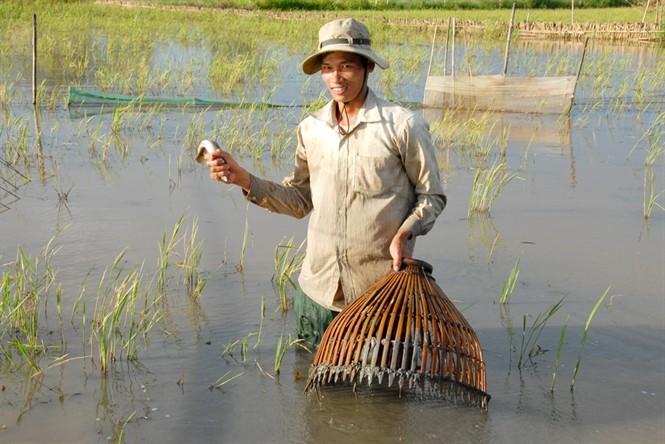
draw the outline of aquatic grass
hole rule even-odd
[[[41,374],[42,370],[39,365],[37,361],[35,360],[39,352],[35,347],[31,347],[27,344],[25,344],[17,338],[15,338],[11,340],[10,339],[9,344],[13,346],[18,353],[34,372],[34,374]],[[7,353],[5,356],[7,357]]]
[[[630,159],[635,150],[645,141],[648,144],[645,158],[644,165],[648,167],[653,166],[656,161],[665,153],[665,145],[660,141],[665,138],[665,110],[656,116],[654,120],[647,129],[642,132],[642,136],[637,140],[625,158]]]
[[[113,364],[124,355],[130,361],[136,360],[141,347],[141,341],[145,342],[150,331],[161,319],[163,315],[160,303],[162,296],[150,297],[149,288],[144,288],[142,268],[135,265],[125,270],[124,259],[127,248],[117,255],[111,267],[105,270],[100,280],[95,304],[89,341],[92,350],[96,344],[97,354],[101,371],[106,374]]]
[[[530,360],[535,356],[543,351],[538,345],[537,342],[543,330],[547,323],[556,313],[562,306],[565,297],[553,304],[544,312],[539,313],[533,320],[527,331],[527,314],[523,315],[522,334],[519,356],[517,366],[521,369],[527,358]]]
[[[184,286],[190,296],[199,297],[209,280],[202,278],[200,267],[202,255],[202,242],[198,238],[198,218],[194,218],[189,229],[185,231],[183,239],[183,253],[182,260],[176,265],[185,269]]]
[[[0,107],[4,109],[8,108],[8,107],[12,101],[12,93],[14,89],[13,85],[5,80],[3,83],[0,83]]]
[[[48,324],[41,325],[40,308],[44,305],[45,321],[47,321],[46,313],[48,300],[51,288],[55,288],[57,294],[56,307],[57,313],[61,314],[60,288],[56,281],[56,273],[52,265],[53,258],[62,247],[55,244],[54,237],[45,246],[40,257],[32,257],[26,254],[21,247],[17,248],[16,260],[10,264],[12,271],[4,271],[1,279],[0,320],[0,342],[6,337],[20,339],[21,345],[38,352],[46,350],[42,337],[43,329],[47,328]],[[59,318],[58,325],[62,325]]]
[[[126,427],[130,420],[135,416],[136,412],[134,410],[122,424],[118,433],[117,441],[116,439],[117,444],[122,444],[124,441],[124,434]]]
[[[92,274],[92,270],[89,270],[82,281],[80,287],[79,293],[73,304],[70,317],[70,323],[74,329],[78,328],[74,321],[75,316],[80,313],[81,319],[80,327],[81,329],[81,333],[80,337],[82,338],[84,349],[86,344],[86,329],[88,324],[87,321],[87,299],[84,298],[86,283]]]
[[[189,296],[195,298],[199,296],[207,284],[208,280],[202,277],[200,266],[202,255],[202,241],[198,239],[198,218],[194,217],[189,227],[184,227],[187,217],[184,213],[178,218],[169,236],[165,226],[159,246],[159,252],[156,276],[157,292],[164,294],[171,279],[177,279],[179,284],[181,283]],[[180,236],[182,229],[184,233]],[[173,268],[175,272],[170,273]]]
[[[250,232],[249,225],[249,214],[248,216],[249,208],[249,202],[246,207],[245,223],[243,235],[243,239],[241,248],[241,252],[240,263],[235,267],[241,274],[244,269],[245,260],[245,256],[247,245],[248,240]]]
[[[485,166],[495,145],[499,145],[500,153],[508,133],[504,131],[496,138],[492,140],[491,136],[495,130],[497,123],[494,112],[488,111],[476,111],[442,110],[440,116],[431,125],[431,130],[433,142],[442,149],[452,148],[461,156],[462,160],[471,162],[479,166]]]
[[[287,285],[295,289],[296,285],[292,278],[293,274],[297,272],[301,269],[304,258],[304,252],[302,252],[305,241],[304,239],[296,249],[293,244],[294,239],[292,236],[287,242],[282,242],[276,246],[274,259],[275,265],[275,270],[272,279],[276,286],[280,297],[280,306],[284,312],[288,310]]]
[[[500,299],[500,304],[507,304],[513,291],[519,275],[520,271],[519,267],[522,256],[521,253],[513,267],[509,276],[502,288],[502,291]]]
[[[246,42],[244,46],[252,46],[245,48],[228,48],[228,52],[223,49],[219,52],[213,55],[208,74],[208,79],[215,90],[220,94],[228,93],[241,88],[246,85],[257,84],[267,85],[269,80],[277,70],[277,61],[267,54],[260,51],[256,42],[252,42],[248,45]],[[246,51],[242,53],[237,53],[238,49]]]
[[[304,339],[292,339],[290,333],[285,340],[283,334],[278,338],[276,350],[273,369],[275,374],[279,374],[283,360],[285,355],[292,347],[296,346],[300,347],[309,352],[311,351],[304,343]]]
[[[555,360],[551,386],[550,387],[550,391],[553,392],[555,388],[556,379],[561,357],[561,353],[563,346],[570,317],[570,314],[566,319],[562,328],[557,349],[556,358]]]
[[[54,256],[61,247],[56,246],[53,237],[44,248],[40,257],[29,257],[19,246],[15,262],[7,265],[12,270],[3,272],[0,283],[0,354],[14,369],[26,361],[35,374],[43,373],[38,363],[40,358],[50,346],[44,340],[49,336],[48,303],[51,288],[55,288],[56,298],[56,311],[58,328],[61,346],[65,344],[62,319],[62,289],[56,280],[56,273],[51,264]],[[22,361],[12,359],[12,351],[16,352]],[[40,314],[43,306],[43,319]]]
[[[242,338],[228,343],[225,345],[223,350],[221,354],[222,357],[228,356],[235,360],[234,354],[239,347],[240,350],[240,358],[243,365],[245,365],[247,361],[247,354],[249,350],[248,340],[252,337],[258,334],[254,332],[250,332]]]
[[[665,212],[665,207],[658,201],[665,193],[665,189],[658,192],[655,190],[656,182],[654,173],[652,167],[646,167],[644,173],[644,180],[643,185],[644,189],[643,194],[643,216],[645,220],[649,220],[654,209],[655,208],[659,208]]]
[[[255,344],[252,349],[258,349],[260,346],[262,336],[263,328],[265,317],[265,310],[266,306],[265,301],[265,297],[261,296],[260,318],[259,329],[257,335],[257,339]]]
[[[598,309],[607,295],[611,287],[610,285],[605,291],[598,299],[595,304],[588,316],[578,350],[577,359],[573,373],[573,374],[570,386],[571,393],[573,391],[577,374],[579,370],[582,355],[587,338],[589,329],[591,322],[595,315]]]
[[[183,148],[184,146],[184,151],[188,153],[187,157],[193,161],[195,157],[195,152],[201,140],[206,139],[205,132],[205,124],[204,117],[208,109],[206,109],[199,111],[195,111],[191,116],[185,134]]]
[[[517,173],[508,174],[505,170],[505,163],[501,162],[496,162],[488,168],[477,168],[474,177],[467,215],[470,217],[472,213],[476,212],[483,213],[489,213],[496,199],[501,193],[507,184],[516,178],[520,179]]]
[[[491,263],[494,251],[498,243],[500,237],[500,233],[496,233],[496,234],[490,248],[488,252],[488,256],[487,261],[488,265]]]
[[[157,273],[157,290],[164,293],[168,283],[168,270],[172,263],[171,256],[175,248],[179,241],[178,234],[185,219],[185,215],[182,215],[175,224],[170,236],[167,236],[167,231],[165,225],[159,248],[158,264]]]
[[[30,133],[30,122],[26,117],[16,116],[8,112],[0,124],[0,135],[4,139],[2,152],[5,161],[15,166],[22,165],[27,168],[31,165],[32,161],[31,153],[28,142]]]
[[[208,388],[212,391],[214,389],[216,389],[221,390],[223,386],[229,383],[244,374],[244,372],[241,372],[231,377],[228,377],[229,373],[232,373],[229,371],[217,379],[214,383],[210,384]]]

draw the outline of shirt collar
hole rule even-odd
[[[368,93],[356,119],[356,123],[354,127],[363,122],[374,122],[380,120],[380,115],[378,107],[378,98],[371,88],[368,88]],[[331,100],[324,106],[311,114],[311,116],[326,123],[329,127],[333,127],[337,124],[333,118],[333,107],[336,103]]]

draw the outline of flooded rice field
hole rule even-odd
[[[475,329],[484,350],[491,401],[487,410],[457,406],[384,387],[324,387],[317,393],[303,393],[313,355],[296,343],[290,279],[298,277],[285,263],[302,255],[306,223],[248,205],[238,190],[212,181],[193,155],[200,139],[215,139],[255,172],[278,181],[290,171],[295,147],[294,130],[310,105],[326,97],[321,79],[300,74],[299,64],[314,47],[318,23],[301,25],[311,31],[312,40],[272,39],[252,48],[235,47],[253,61],[232,89],[223,89],[233,73],[217,79],[212,48],[227,41],[185,38],[198,32],[191,20],[181,26],[170,16],[171,37],[145,42],[146,57],[126,48],[127,58],[140,58],[148,87],[137,89],[142,72],[136,67],[133,87],[101,87],[102,77],[114,74],[98,60],[80,73],[70,61],[45,60],[41,66],[41,107],[31,106],[30,32],[1,29],[14,43],[0,52],[1,112],[0,260],[3,276],[0,334],[0,441],[7,443],[50,442],[95,443],[263,442],[662,443],[665,439],[665,222],[663,191],[665,187],[665,49],[655,46],[605,46],[591,41],[570,116],[449,112],[420,108],[428,67],[430,30],[397,46],[386,37],[376,47],[393,64],[389,70],[370,75],[370,86],[383,96],[409,104],[429,120],[449,203],[429,235],[419,239],[414,256],[432,264],[434,278]],[[228,101],[271,102],[282,107],[64,106],[66,87],[167,97],[192,96]],[[569,75],[580,59],[580,43],[516,41],[511,54],[512,75]],[[514,178],[498,193],[490,211],[469,211],[475,171],[493,166],[501,158]],[[503,44],[469,39],[457,44],[459,70],[493,74],[502,67]],[[92,54],[121,37],[86,28],[75,39]],[[511,273],[519,272],[507,302],[499,303]],[[191,70],[191,83],[167,80],[173,72]],[[251,19],[220,14],[219,21],[243,22]],[[287,35],[303,23],[283,23]],[[63,47],[78,45],[59,35]],[[118,73],[134,67],[117,65]]]

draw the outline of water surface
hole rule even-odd
[[[0,254],[3,265],[15,260],[18,248],[36,258],[51,239],[60,248],[53,261],[63,293],[65,349],[61,348],[53,294],[40,320],[49,352],[38,360],[44,374],[38,376],[13,352],[13,362],[0,357],[0,436],[3,442],[173,442],[453,442],[457,443],[568,442],[663,442],[665,438],[665,212],[657,208],[644,220],[645,160],[649,142],[643,134],[662,134],[664,50],[655,48],[592,47],[571,116],[503,116],[484,138],[497,154],[499,134],[508,134],[506,154],[507,169],[520,175],[499,196],[489,215],[467,215],[476,161],[462,145],[463,136],[447,140],[438,112],[426,112],[439,146],[438,156],[449,204],[430,233],[419,241],[414,256],[432,263],[437,282],[468,318],[483,344],[491,402],[486,412],[372,387],[325,387],[317,394],[303,394],[312,355],[296,347],[287,351],[278,374],[273,367],[279,338],[295,334],[292,310],[282,311],[273,281],[275,248],[292,237],[297,246],[303,239],[306,223],[247,205],[239,191],[211,181],[192,157],[195,141],[208,136],[230,145],[232,126],[240,129],[236,142],[263,144],[260,156],[240,155],[250,169],[278,181],[290,171],[293,142],[276,161],[269,154],[271,145],[292,132],[306,109],[298,107],[266,111],[166,109],[131,113],[113,139],[111,110],[39,109],[40,140],[35,137],[35,120],[29,101],[29,63],[15,63],[2,80],[5,84],[16,78],[16,99],[3,109],[1,140],[5,149],[18,140],[14,129],[26,126],[33,159],[2,171],[19,200],[3,195],[9,208],[0,214]],[[81,292],[92,308],[101,274],[126,247],[126,265],[141,264],[148,279],[156,269],[162,235],[169,233],[182,215],[188,228],[196,221],[203,252],[201,270],[208,283],[199,298],[191,298],[175,278],[167,289],[169,315],[153,332],[134,363],[121,358],[105,376],[90,356],[89,336],[82,333],[82,313],[72,309]],[[309,52],[306,48],[285,50],[271,100],[284,104],[306,104],[320,96],[321,80],[300,75],[295,64]],[[422,62],[414,74],[405,72],[396,52],[386,48],[400,80],[393,84],[378,72],[370,84],[381,94],[408,102],[419,102],[428,66]],[[517,368],[524,326],[527,334],[533,319],[563,298],[562,308],[549,321],[536,341],[542,351]],[[549,54],[578,51],[566,45],[521,45],[512,59],[517,73],[525,66],[546,66]],[[177,60],[205,59],[201,48],[173,42],[155,47],[156,70]],[[617,105],[624,78],[646,74],[660,84]],[[594,303],[610,287],[591,324],[573,391],[570,386],[586,321]],[[502,286],[520,256],[520,275],[508,305],[498,304]],[[503,46],[469,45],[500,67]],[[618,67],[600,93],[596,92],[599,66]],[[655,192],[665,189],[662,155],[653,166]],[[559,340],[564,323],[568,322],[553,393],[551,389]],[[244,360],[239,350],[222,355],[227,346],[245,337],[250,348]],[[421,43],[413,49],[425,61],[430,49]],[[59,90],[68,84],[64,77],[48,80]],[[215,89],[206,84],[191,95],[204,95]],[[261,327],[261,298],[265,298],[266,318]],[[272,136],[255,136],[264,124]],[[50,365],[66,352],[68,362]],[[43,162],[36,156],[38,141],[42,145]],[[239,375],[217,389],[209,387]],[[639,106],[646,94],[652,105]]]

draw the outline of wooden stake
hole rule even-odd
[[[428,69],[427,73],[427,77],[429,77],[431,72],[432,63],[434,52],[438,27],[438,23],[437,25],[435,25],[434,33],[432,43],[431,51],[430,56]]]
[[[37,100],[37,19],[36,14],[33,14],[33,46],[32,50],[33,56],[32,82],[32,104],[36,106]]]
[[[513,29],[514,25],[514,19],[516,6],[513,2],[511,17],[510,21],[508,34],[506,47],[504,61],[503,72],[504,77],[507,73],[509,54],[510,43]]]
[[[645,8],[641,24],[644,25],[645,23],[646,18],[648,9],[650,5],[650,0],[648,0],[646,5]]]

